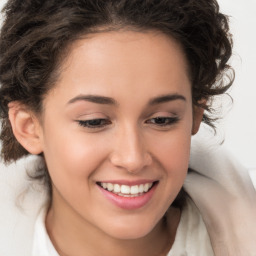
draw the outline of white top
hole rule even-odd
[[[170,251],[167,256],[183,256],[187,255],[192,256],[212,256],[214,255],[208,234],[204,223],[200,214],[198,210],[192,202],[192,201],[188,199],[186,204],[183,209],[180,222],[177,231],[175,241]],[[52,243],[47,233],[45,225],[45,220],[47,209],[46,207],[43,207],[39,213],[35,224],[35,228],[33,244],[32,256],[59,256]]]
[[[210,239],[203,220],[198,210],[194,204],[191,200],[187,199],[187,203],[183,209],[180,222],[177,230],[175,240],[173,245],[170,251],[167,256],[209,256],[214,256],[213,250],[211,244]]]
[[[32,255],[33,256],[59,256],[59,255],[55,249],[48,235],[45,224],[46,213],[47,211],[47,206],[43,207],[39,213],[35,223],[35,227],[33,240]]]

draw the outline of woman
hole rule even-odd
[[[207,230],[198,210],[182,189],[189,165],[191,135],[196,134],[202,120],[213,127],[213,121],[207,113],[211,111],[213,96],[223,94],[232,84],[231,70],[227,63],[231,55],[231,38],[229,33],[227,17],[219,12],[218,4],[214,1],[197,0],[193,1],[92,1],[88,0],[66,1],[22,1],[14,0],[8,2],[5,8],[5,19],[1,33],[0,46],[1,117],[3,122],[1,135],[3,160],[8,163],[29,154],[41,156],[43,164],[35,167],[35,175],[46,182],[42,190],[48,192],[47,197],[40,200],[31,239],[27,239],[26,253],[35,255],[181,255],[188,252],[192,255],[213,255],[213,250]]]

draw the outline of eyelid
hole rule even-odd
[[[101,119],[110,118],[101,112],[92,112],[90,113],[85,113],[81,114],[75,118],[78,119],[85,119],[83,120],[89,119],[87,120],[96,119]]]
[[[177,114],[168,112],[158,112],[149,116],[145,121],[145,123],[152,126],[160,129],[164,129],[169,128],[180,121],[180,117]]]
[[[146,120],[146,123],[151,120],[163,119],[170,120],[172,120],[169,122],[175,122],[179,120],[181,120],[176,116],[177,117],[172,117],[158,116],[159,117],[154,117]]]
[[[77,120],[75,121],[79,124],[78,125],[84,128],[92,130],[103,129],[107,126],[111,124],[112,123],[109,119],[103,118],[92,118],[94,119],[81,120]]]
[[[175,112],[163,111],[159,111],[157,112],[152,113],[145,119],[150,119],[159,117],[163,117],[170,118],[176,117],[179,115]]]

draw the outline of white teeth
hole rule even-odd
[[[121,192],[121,188],[119,184],[114,184],[114,192],[117,193]]]
[[[148,183],[137,185],[130,186],[128,185],[122,185],[110,183],[100,183],[101,187],[109,191],[124,197],[131,197],[138,196],[149,191],[149,190],[153,185],[153,183]]]
[[[139,193],[143,193],[144,191],[144,186],[145,185],[141,184],[139,186]]]
[[[147,192],[149,188],[149,184],[148,183],[144,185],[144,192]]]
[[[113,184],[109,183],[107,183],[107,190],[109,191],[113,191],[114,187]]]
[[[125,185],[122,185],[121,188],[121,193],[124,194],[130,194],[130,190],[131,190],[129,186]]]
[[[138,185],[134,185],[136,186],[131,186],[130,193],[133,194],[138,194],[139,193],[139,189]]]

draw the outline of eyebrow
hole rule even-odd
[[[86,101],[98,104],[109,105],[118,105],[118,103],[112,98],[104,96],[96,95],[79,95],[75,97],[68,101],[68,104],[74,103],[78,101]],[[177,94],[166,94],[168,95],[163,95],[155,97],[149,100],[148,105],[150,106],[160,104],[171,101],[179,100],[186,101],[186,99],[183,95]]]
[[[177,94],[169,94],[160,96],[154,98],[149,101],[148,105],[154,105],[163,103],[171,101],[180,100],[185,101],[186,103],[186,99],[183,95]]]
[[[75,97],[68,101],[68,105],[69,104],[79,101],[86,101],[99,104],[116,105],[117,105],[117,102],[112,98],[103,96],[93,95],[79,95]]]

